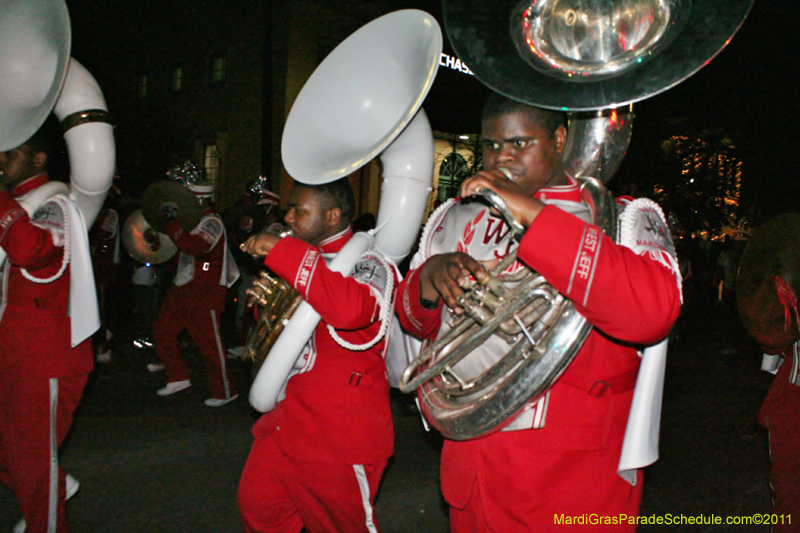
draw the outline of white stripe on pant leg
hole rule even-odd
[[[58,378],[49,378],[50,400],[50,418],[49,422],[50,436],[49,450],[50,456],[50,467],[48,489],[48,518],[47,533],[55,533],[57,525],[58,499],[58,487],[59,475],[57,440],[57,418],[58,396]]]
[[[225,395],[225,399],[231,398],[230,388],[230,384],[228,380],[228,375],[226,365],[226,361],[227,359],[223,349],[219,325],[218,326],[216,315],[214,310],[211,310],[211,318],[214,330],[216,345],[222,373],[222,380],[224,387]]]
[[[374,523],[373,516],[373,509],[370,500],[370,489],[366,473],[363,465],[353,465],[360,491],[365,514],[365,524],[367,531],[377,533],[378,531]]]

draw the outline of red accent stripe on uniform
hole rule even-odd
[[[27,214],[25,210],[20,207],[12,209],[5,213],[0,220],[0,239],[4,238],[7,231],[13,224],[15,222]]]

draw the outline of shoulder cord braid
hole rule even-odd
[[[661,208],[655,201],[645,198],[638,198],[625,204],[619,218],[618,244],[635,251],[635,227],[637,219],[636,216],[637,208],[652,208],[659,216],[665,228],[667,228],[666,218]],[[675,276],[681,298],[681,302],[683,302],[682,279],[678,263],[673,251],[672,253],[660,254],[650,254],[653,258],[671,270]],[[669,265],[664,259],[664,255],[669,256]]]
[[[381,326],[379,332],[372,340],[360,345],[350,343],[339,336],[331,325],[327,324],[327,328],[332,338],[342,347],[351,351],[363,351],[368,349],[375,345],[385,336],[391,322],[393,311],[393,298],[395,283],[394,267],[384,258],[379,254],[367,253],[362,257],[370,257],[375,259],[387,270],[387,278],[381,301],[380,300],[381,308],[380,314]]]
[[[431,233],[435,231],[444,214],[457,200],[456,198],[451,198],[447,200],[434,210],[428,218],[428,221],[425,225],[419,241],[419,252],[421,255],[421,263],[429,259],[426,244],[431,237]]]
[[[30,281],[42,284],[50,283],[56,280],[62,276],[70,262],[71,254],[70,223],[70,218],[69,207],[65,198],[57,195],[47,200],[54,201],[58,204],[62,211],[63,221],[63,230],[64,234],[63,241],[63,250],[62,264],[58,272],[46,279],[36,278],[25,269],[20,269],[23,276]]]

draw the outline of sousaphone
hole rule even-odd
[[[753,0],[442,0],[446,32],[459,59],[471,69],[477,79],[497,93],[529,105],[569,112],[569,144],[565,150],[565,168],[581,181],[584,194],[590,198],[607,199],[603,184],[613,175],[627,148],[633,120],[632,104],[673,87],[702,68],[729,42],[748,14]],[[400,384],[401,390],[416,390],[427,420],[447,438],[458,440],[476,438],[497,431],[529,402],[544,394],[566,369],[592,328],[553,288],[528,275],[518,291],[508,290],[495,280],[478,290],[486,296],[469,296],[471,309],[450,330],[463,332],[427,348],[408,368]],[[507,356],[477,376],[458,375],[453,366],[469,355],[471,343],[479,342],[491,335],[502,336],[511,347]],[[605,227],[598,221],[598,203],[590,206],[596,226]],[[601,220],[615,215],[613,206],[599,214]],[[502,213],[505,209],[501,199],[488,199]],[[527,300],[532,291],[541,294],[540,303]]]
[[[52,111],[61,124],[69,158],[70,169],[69,186],[54,180],[17,199],[30,216],[41,206],[58,195],[68,195],[80,211],[83,220],[71,220],[72,228],[82,231],[91,227],[100,211],[112,182],[115,166],[115,143],[104,97],[95,79],[78,61],[70,57],[71,43],[71,28],[66,3],[62,0],[0,0],[0,150],[5,151],[18,147],[40,129]],[[79,311],[71,309],[73,343],[77,344],[99,328],[100,323],[93,283],[88,283],[82,298],[86,302]],[[69,258],[74,277],[91,272],[88,255],[74,254]],[[0,266],[6,259],[6,252],[0,248]]]
[[[91,226],[100,210],[113,178],[115,163],[115,149],[113,132],[102,91],[90,73],[70,55],[72,34],[67,6],[63,0],[0,0],[0,150],[5,151],[21,145],[41,127],[52,111],[62,125],[70,162],[70,182],[67,188],[53,181],[20,202],[30,214],[50,197],[57,193],[68,194],[81,210],[87,226]],[[0,263],[6,258],[2,251]]]
[[[332,270],[348,276],[364,252],[374,248],[396,263],[401,261],[413,247],[425,210],[433,176],[434,154],[432,130],[422,106],[438,71],[443,39],[438,22],[428,13],[413,8],[385,14],[359,28],[336,47],[314,71],[299,93],[287,118],[281,142],[282,161],[288,173],[298,182],[312,185],[328,183],[351,174],[379,156],[383,172],[377,224],[378,231],[373,233],[358,232],[327,265]],[[269,411],[277,405],[283,387],[301,351],[319,323],[320,315],[304,300],[299,305],[268,353],[251,386],[249,403],[260,412]]]

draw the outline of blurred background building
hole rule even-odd
[[[190,158],[205,169],[208,178],[217,185],[215,201],[223,210],[239,199],[247,183],[259,175],[268,176],[271,189],[285,197],[292,184],[281,165],[280,144],[284,121],[300,89],[323,58],[351,33],[380,15],[402,8],[423,7],[441,21],[438,2],[303,0],[266,1],[260,0],[141,0],[136,2],[72,0],[69,4],[73,28],[73,54],[93,72],[104,92],[116,127],[119,172],[132,195],[140,192],[177,163]],[[430,205],[445,195],[452,195],[475,163],[479,107],[488,93],[446,44],[436,82],[424,105],[437,139],[435,173],[444,172],[442,188],[431,193]],[[377,211],[380,191],[380,163],[376,160],[350,177],[357,194],[358,214]]]

